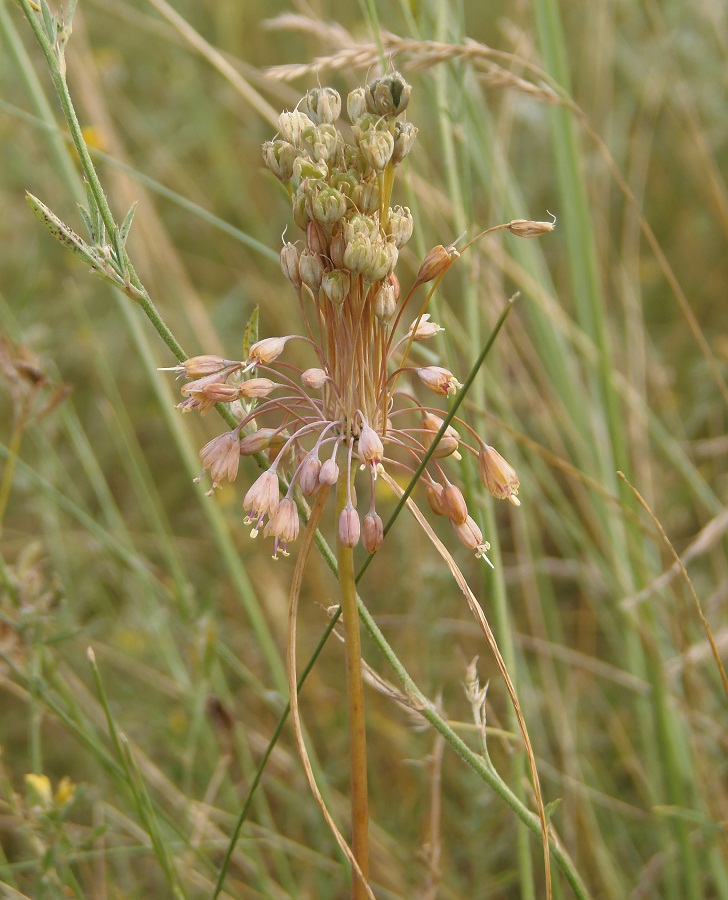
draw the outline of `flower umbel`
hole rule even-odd
[[[331,87],[309,91],[297,110],[280,115],[278,136],[263,146],[264,165],[286,186],[301,235],[297,242],[283,244],[280,268],[296,294],[303,333],[263,338],[251,346],[246,359],[237,361],[210,355],[191,358],[173,369],[188,379],[179,408],[204,414],[217,403],[228,403],[239,425],[209,442],[199,454],[204,469],[210,473],[213,489],[224,479],[235,480],[240,456],[265,452],[271,464],[245,495],[246,523],[274,538],[274,555],[286,552],[300,529],[295,490],[307,497],[345,477],[348,481],[347,501],[338,521],[340,543],[351,548],[362,539],[367,551],[376,552],[383,540],[383,524],[375,508],[374,483],[381,466],[414,474],[443,424],[442,410],[421,404],[404,378],[444,398],[463,387],[452,372],[439,365],[409,365],[410,349],[442,330],[422,308],[405,333],[395,336],[411,296],[430,282],[437,283],[460,255],[454,246],[437,246],[427,253],[408,293],[402,293],[395,271],[400,250],[412,236],[413,220],[409,208],[390,205],[396,171],[415,143],[417,127],[402,119],[412,89],[396,71],[350,94],[346,104],[354,139],[348,139],[336,126],[343,103]],[[456,416],[452,422],[476,437],[475,447],[451,424],[436,445],[422,477],[430,508],[450,519],[459,541],[483,558],[488,548],[459,488],[449,480],[442,466],[456,464],[464,451],[476,457],[483,486],[494,496],[517,504],[518,478],[510,465]],[[303,371],[280,359],[293,337],[308,343],[314,358]],[[370,507],[360,522],[353,476],[358,465],[368,473]],[[507,227],[520,236],[532,236],[533,224],[517,219]]]

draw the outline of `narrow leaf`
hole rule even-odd
[[[41,10],[44,28],[49,39],[54,45],[57,33],[57,22],[56,17],[52,14],[50,9],[46,0],[42,0],[41,5]]]
[[[122,246],[125,249],[128,236],[137,206],[136,200],[132,205],[119,229],[119,238]]]
[[[31,209],[38,219],[43,222],[54,237],[78,257],[96,269],[99,265],[99,259],[95,251],[78,235],[37,198],[26,192],[26,199]]]
[[[243,342],[243,358],[247,359],[251,346],[257,342],[258,338],[259,308],[257,305],[253,311],[250,318],[245,326]]]
[[[93,244],[97,242],[95,233],[94,232],[94,224],[88,210],[78,203],[78,208],[87,230],[91,243]]]
[[[84,177],[84,189],[87,197],[88,209],[92,222],[92,228],[91,239],[93,243],[102,245],[106,243],[106,233],[104,224],[99,207],[88,180]]]

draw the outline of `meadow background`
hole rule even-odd
[[[447,274],[431,312],[447,331],[434,352],[463,380],[510,294],[522,292],[465,404],[468,420],[515,465],[521,479],[520,509],[491,500],[465,465],[469,502],[493,547],[493,572],[443,532],[493,626],[521,698],[554,826],[593,898],[728,898],[728,737],[725,690],[693,597],[656,525],[616,471],[641,493],[684,562],[723,659],[728,648],[727,481],[728,257],[728,9],[719,2],[420,1],[374,4],[245,0],[80,0],[67,53],[70,88],[117,219],[139,201],[128,247],[135,268],[186,352],[240,356],[245,322],[259,306],[261,336],[290,333],[296,301],[277,264],[282,232],[295,241],[286,196],[261,163],[260,144],[276,132],[272,117],[319,83],[347,92],[377,74],[373,27],[397,37],[394,62],[414,87],[407,117],[421,129],[395,197],[415,214],[416,234],[397,271],[405,285],[430,247],[514,218],[557,219],[556,231],[534,242],[501,234],[480,242]],[[270,560],[271,548],[243,525],[242,495],[257,470],[252,462],[212,500],[193,482],[198,448],[221,429],[214,419],[181,418],[172,377],[156,370],[175,361],[132,302],[97,280],[34,219],[23,198],[28,189],[81,233],[82,186],[47,70],[20,8],[0,0],[0,317],[2,340],[0,399],[0,897],[209,898],[250,782],[284,707],[287,591],[294,563]],[[381,898],[539,898],[544,892],[540,843],[421,718],[382,688],[367,689],[374,888]],[[417,525],[403,514],[359,585],[362,599],[417,684],[475,751],[483,749],[462,684],[474,656],[487,692],[487,749],[504,780],[532,806],[524,759],[504,685],[461,594]],[[289,728],[283,728],[231,860],[222,896],[232,898],[337,898],[347,895],[347,870],[307,788]],[[331,638],[301,693],[302,713],[320,782],[338,821],[346,824],[347,755],[342,646]],[[298,623],[301,666],[324,630],[338,588],[324,563],[314,558],[307,575]],[[383,679],[397,680],[366,636],[364,656]],[[308,65],[293,81],[269,78],[268,66]],[[30,412],[25,406],[35,365],[47,375]],[[555,897],[573,896],[561,875],[554,874]]]

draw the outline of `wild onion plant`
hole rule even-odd
[[[246,523],[273,540],[273,558],[287,554],[300,529],[299,505],[316,496],[312,514],[306,513],[310,533],[318,526],[329,489],[336,487],[337,553],[346,646],[351,773],[352,853],[336,830],[337,838],[354,865],[353,897],[368,893],[368,811],[364,703],[353,550],[360,542],[369,554],[377,553],[384,541],[384,524],[376,508],[375,482],[380,475],[396,490],[395,472],[421,484],[433,514],[448,518],[458,541],[487,561],[488,546],[455,481],[462,451],[474,455],[482,484],[492,496],[518,505],[519,480],[513,468],[461,418],[419,399],[413,381],[436,399],[456,394],[463,386],[444,366],[413,363],[415,344],[435,338],[442,329],[425,311],[436,287],[460,254],[454,246],[436,246],[426,255],[410,288],[404,291],[395,272],[399,252],[412,236],[414,224],[409,208],[391,205],[396,172],[415,144],[417,126],[403,118],[412,89],[399,72],[392,72],[349,94],[346,106],[354,137],[349,141],[338,127],[342,99],[333,88],[311,89],[294,111],[280,114],[278,137],[262,146],[265,164],[287,189],[302,240],[283,244],[280,268],[294,290],[303,333],[268,337],[253,343],[243,361],[212,355],[193,356],[172,369],[185,378],[179,409],[205,414],[218,403],[225,404],[238,424],[209,441],[199,452],[203,467],[212,480],[211,494],[223,479],[236,480],[240,458],[265,452],[269,465],[245,494]],[[289,636],[289,683],[298,743],[315,794],[322,804],[307,759],[296,708],[295,615],[300,579],[294,579]],[[516,220],[500,226],[523,238],[550,232],[552,223]],[[304,370],[284,360],[287,344],[295,340],[308,344],[312,365]],[[355,475],[358,468],[364,471],[365,502],[360,505]],[[298,568],[304,570],[310,539],[300,554]],[[414,314],[408,328],[397,327]]]
[[[400,250],[413,234],[413,218],[408,208],[392,204],[396,171],[413,148],[418,129],[404,118],[411,88],[398,72],[390,73],[349,94],[347,105],[353,139],[337,127],[341,109],[340,95],[328,88],[310,90],[297,109],[280,115],[278,138],[263,145],[264,162],[287,189],[301,239],[283,244],[280,266],[295,295],[301,332],[254,340],[239,361],[214,354],[187,356],[163,322],[133,267],[125,247],[135,209],[116,224],[81,131],[65,78],[65,49],[72,32],[73,1],[63,17],[53,16],[45,2],[20,1],[48,62],[86,179],[87,206],[81,210],[89,238],[82,238],[37,198],[29,196],[31,208],[57,238],[100,276],[138,303],[180,363],[171,369],[186,378],[179,409],[206,413],[216,407],[229,428],[203,446],[199,457],[215,488],[225,479],[235,481],[241,457],[254,456],[264,469],[245,494],[243,505],[253,538],[261,530],[273,540],[273,556],[288,555],[305,519],[305,528],[292,581],[287,661],[291,711],[298,747],[312,791],[353,870],[352,897],[374,896],[369,881],[367,764],[359,617],[402,679],[408,700],[543,841],[546,893],[551,896],[550,853],[579,897],[587,894],[574,867],[547,824],[534,757],[513,684],[479,604],[453,559],[408,495],[421,485],[432,513],[450,520],[455,538],[487,563],[489,546],[468,509],[456,475],[462,454],[472,454],[484,489],[518,507],[518,477],[512,467],[456,412],[493,340],[488,343],[463,386],[448,368],[418,360],[418,344],[436,338],[441,329],[426,311],[434,290],[463,251],[484,234],[503,229],[525,239],[551,232],[553,223],[517,219],[486,230],[460,249],[439,245],[427,253],[412,284],[403,290],[394,271]],[[474,754],[415,686],[357,597],[354,552],[359,542],[370,555],[380,550],[387,530],[376,508],[375,483],[379,477],[408,505],[455,577],[493,650],[515,708],[530,762],[537,815],[502,781],[486,754]],[[323,802],[307,756],[297,704],[296,615],[303,574],[331,487],[336,487],[336,563],[345,635],[351,770],[351,849]],[[173,863],[141,791],[140,812],[176,896],[182,894]],[[138,787],[138,773],[109,716],[109,728],[125,771]],[[285,359],[289,342],[307,344],[311,365],[302,370]],[[471,672],[468,695],[481,725],[484,694]],[[94,655],[90,654],[99,695],[108,710]],[[435,401],[454,396],[449,412]],[[217,897],[225,874],[224,865],[218,880]]]
[[[582,4],[578,15],[556,0],[510,4],[504,15],[483,15],[479,0],[333,4],[328,22],[293,3],[81,0],[0,0],[0,138],[3,142],[0,345],[0,676],[0,894],[21,897],[342,897],[352,864],[342,864],[322,815],[350,835],[343,631],[358,619],[332,605],[356,581],[367,707],[368,762],[353,760],[361,811],[365,769],[371,803],[369,886],[380,899],[545,895],[537,840],[544,830],[513,681],[524,706],[542,781],[556,897],[588,894],[606,898],[728,899],[726,737],[726,423],[724,266],[728,203],[721,147],[724,21],[719,4]],[[407,111],[366,112],[361,136],[345,115],[328,124],[297,97],[316,83],[353,87],[392,69],[392,59],[416,87]],[[559,234],[535,243],[507,234],[429,258],[450,268],[426,282],[416,277],[432,245],[514,218],[533,205],[558,211]],[[490,500],[476,464],[483,448],[468,427],[504,452],[521,476],[523,508]],[[377,154],[409,119],[421,129],[388,199],[359,145]],[[174,411],[176,402],[206,401],[204,373],[176,382],[156,370],[207,351],[220,400],[202,422]],[[347,229],[377,253],[398,250],[397,282],[385,273],[377,292],[333,238]],[[438,509],[458,487],[491,549],[474,561]],[[371,296],[395,307],[379,348],[346,312]],[[23,186],[43,199],[30,202],[49,230],[106,284],[87,279],[36,230],[20,200]],[[331,488],[314,479],[316,449],[322,472],[335,451],[345,542],[361,529],[357,548],[341,543]],[[289,732],[288,694],[299,748],[308,751],[325,812],[315,809]],[[268,510],[251,542],[261,509],[241,507],[256,478],[270,466]],[[291,334],[280,356],[249,368],[253,344]],[[413,238],[399,249],[392,239],[397,203],[412,210]],[[363,364],[378,367],[381,379],[359,386],[345,374]],[[523,292],[489,353],[505,296]],[[279,132],[264,151],[290,192],[262,168],[258,145]],[[357,822],[352,858],[363,869],[366,829]],[[315,139],[283,133],[281,107]],[[236,436],[263,448],[250,459],[235,453]],[[358,163],[338,167],[339,133]],[[502,653],[481,652],[491,621]],[[286,224],[285,269],[281,279],[277,237]],[[423,425],[428,415],[442,419],[441,440]],[[261,334],[243,324],[259,303]],[[415,340],[434,320],[446,330]]]

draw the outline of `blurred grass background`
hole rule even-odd
[[[393,59],[414,87],[408,118],[421,129],[396,197],[415,212],[417,233],[398,270],[404,285],[429,247],[510,219],[558,217],[555,232],[536,242],[498,236],[478,244],[448,274],[431,311],[446,330],[439,361],[465,376],[510,293],[522,293],[467,403],[469,421],[514,464],[521,478],[521,509],[492,503],[465,466],[470,502],[494,548],[495,573],[454,550],[494,627],[514,676],[538,760],[546,802],[561,798],[552,820],[594,898],[726,898],[728,805],[726,697],[691,595],[652,523],[616,474],[619,468],[647,501],[685,562],[724,659],[728,640],[725,496],[728,226],[727,12],[719,3],[518,3],[424,0],[377,5],[381,29],[417,43]],[[48,75],[19,8],[0,0],[0,143],[0,318],[6,351],[27,347],[54,385],[71,385],[72,394],[24,427],[18,462],[8,480],[8,450],[18,432],[7,371],[0,393],[1,462],[10,491],[2,525],[0,640],[0,895],[37,898],[209,897],[250,780],[285,703],[284,649],[290,562],[271,563],[269,545],[248,538],[240,492],[255,475],[253,464],[211,501],[191,482],[198,447],[220,430],[216,421],[179,417],[173,384],[155,368],[175,362],[131,303],[94,279],[32,218],[22,195],[29,189],[81,233],[79,182]],[[346,92],[377,74],[369,63],[308,72],[290,83],[266,77],[266,67],[330,57],[345,45],[333,22],[368,48],[373,38],[363,7],[353,3],[222,2],[81,0],[68,53],[70,87],[117,219],[139,200],[129,245],[132,262],[185,350],[240,356],[244,324],[259,305],[262,336],[290,333],[294,299],[280,273],[276,254],[291,214],[284,193],[261,164],[260,144],[276,132],[264,111],[292,108],[302,93],[319,82]],[[389,698],[368,691],[374,885],[380,897],[542,897],[540,844],[434,734]],[[530,797],[506,692],[466,604],[416,525],[403,515],[360,585],[363,600],[418,684],[476,750],[478,745],[462,683],[472,657],[488,680],[489,755],[512,788]],[[287,728],[272,757],[231,865],[223,897],[345,897],[347,872],[311,798]],[[331,639],[302,693],[302,712],[330,804],[340,822],[346,821],[347,760],[342,648]],[[337,586],[318,559],[310,566],[299,624],[300,660],[306,660],[326,622]],[[189,43],[200,35],[240,79],[233,84]],[[532,65],[548,73],[577,107],[552,105]],[[532,93],[504,83],[488,61],[535,86]],[[268,19],[295,11],[309,24],[271,29]],[[131,748],[118,755],[109,737],[107,713]],[[467,40],[510,54],[501,56],[459,52]],[[387,679],[392,675],[366,642],[366,659]],[[86,654],[93,647],[107,710]],[[697,335],[675,290],[672,273],[684,292]],[[571,896],[559,875],[554,896]],[[649,246],[648,222],[664,257]]]

